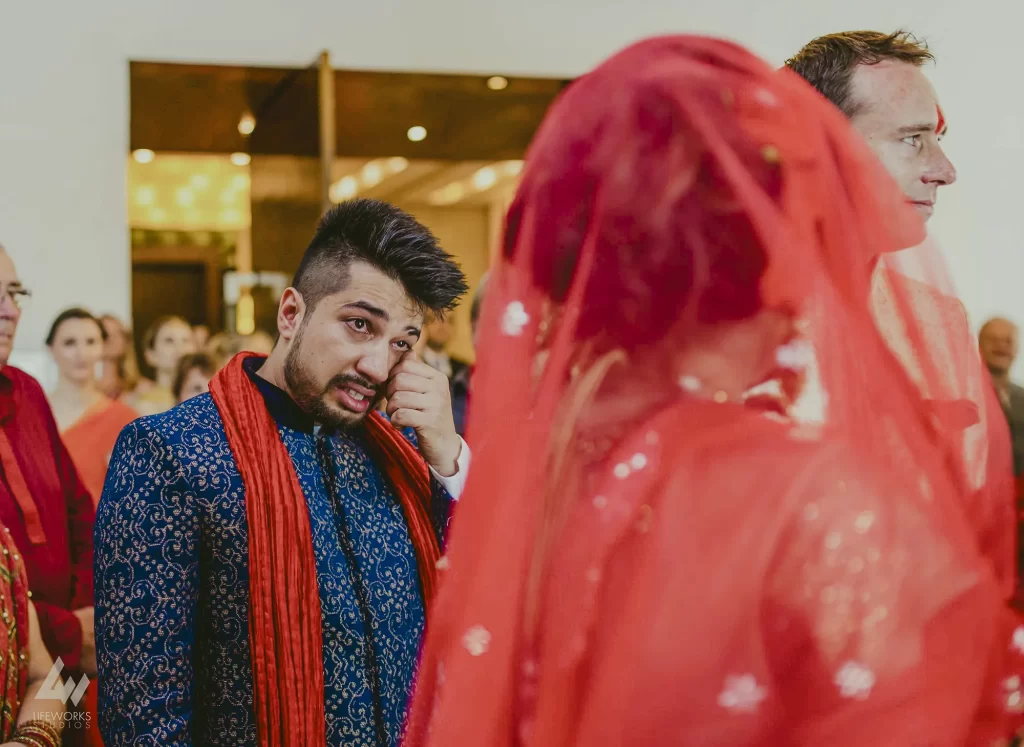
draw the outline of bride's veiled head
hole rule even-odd
[[[510,262],[518,263],[523,245],[529,245],[528,267],[533,281],[549,298],[547,326],[558,327],[584,252],[593,253],[593,263],[583,287],[575,340],[592,357],[617,349],[649,363],[670,357],[691,343],[721,338],[721,326],[748,325],[767,308],[762,283],[768,264],[766,254],[720,160],[714,154],[691,116],[730,122],[717,131],[735,158],[735,166],[751,176],[764,198],[777,204],[781,197],[781,168],[771,152],[744,132],[734,116],[725,116],[736,105],[715,84],[695,88],[692,111],[679,106],[671,74],[653,73],[629,90],[618,90],[618,101],[589,96],[588,89],[603,81],[582,78],[566,98],[588,102],[575,108],[574,126],[543,129],[531,152],[530,166],[509,215],[504,247]],[[524,237],[521,220],[524,209],[534,213],[532,224],[541,230]]]
[[[770,376],[776,347],[788,339],[828,255],[817,251],[826,232],[841,232],[856,216],[827,201],[828,189],[844,190],[840,174],[815,185],[817,175],[841,169],[844,160],[870,161],[868,153],[834,145],[823,127],[806,136],[808,116],[836,117],[826,103],[815,101],[789,73],[776,73],[743,51],[720,44],[702,54],[701,40],[664,38],[629,49],[573,84],[556,104],[532,146],[522,185],[508,215],[504,261],[527,273],[544,300],[538,361],[546,362],[558,328],[573,324],[570,368],[618,349],[633,363],[633,375],[672,381],[684,373],[699,376],[711,387],[742,390]],[[884,212],[890,227],[900,228],[863,249],[862,273],[843,266],[845,292],[866,294],[869,256],[919,239],[920,222],[900,213],[901,203],[894,199]],[[879,175],[873,206],[884,203],[892,185]],[[577,289],[573,310],[565,313],[573,289]],[[672,54],[685,43],[687,55]],[[691,370],[705,363],[710,372]]]

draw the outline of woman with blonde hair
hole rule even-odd
[[[140,375],[131,331],[115,315],[105,314],[98,318],[106,333],[103,349],[102,366],[98,381],[98,385],[101,391],[112,399],[127,398],[135,394],[140,383]]]
[[[132,399],[133,406],[143,415],[151,415],[169,410],[177,404],[173,392],[173,385],[180,359],[185,355],[195,353],[195,338],[191,326],[184,318],[177,316],[164,316],[156,320],[147,330],[143,338],[143,354],[145,362],[154,372],[153,387]]]

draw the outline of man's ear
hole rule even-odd
[[[280,337],[287,342],[291,342],[301,326],[305,315],[308,309],[302,296],[295,288],[290,287],[283,292],[279,305],[277,321]]]

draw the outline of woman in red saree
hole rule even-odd
[[[666,37],[634,45],[573,84],[553,107],[533,144],[507,224],[503,260],[489,283],[469,438],[477,445],[466,493],[454,520],[444,579],[433,611],[406,741],[410,747],[774,745],[990,745],[1007,733],[1006,711],[1021,705],[1021,680],[1005,674],[1016,641],[998,635],[999,587],[979,551],[959,499],[967,489],[955,444],[926,401],[939,376],[899,275],[891,279],[892,310],[919,365],[912,376],[887,343],[870,305],[873,257],[921,242],[924,228],[843,117],[800,80],[777,72],[735,45],[697,37]],[[758,410],[743,402],[751,387],[776,378],[790,392],[810,367],[816,387],[815,425]]]
[[[40,699],[39,692],[54,662],[43,642],[35,609],[31,602],[25,567],[14,542],[6,528],[0,526],[0,621],[0,665],[4,669],[0,683],[0,747],[23,745],[29,747],[61,747],[65,708],[60,700]]]

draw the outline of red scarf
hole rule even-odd
[[[306,501],[288,453],[260,393],[242,366],[251,353],[237,355],[211,382],[211,392],[222,419],[227,438],[245,486],[250,576],[250,644],[253,666],[254,702],[260,747],[319,747],[325,745],[324,676],[320,606],[313,544]],[[376,412],[366,419],[368,437],[377,463],[394,488],[405,514],[418,564],[425,606],[429,609],[440,550],[427,509],[431,493],[428,469],[418,451]]]

